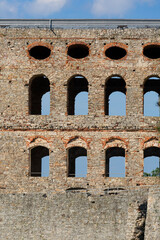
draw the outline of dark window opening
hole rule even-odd
[[[145,47],[144,46],[143,52],[144,56],[145,56],[151,59],[156,59],[160,58],[160,45],[149,45]]]
[[[81,147],[73,147],[68,150],[68,177],[86,177],[87,173],[87,150],[85,148]]]
[[[34,46],[36,47],[32,47],[29,51],[30,56],[34,58],[39,60],[43,60],[49,57],[51,53],[51,50],[48,48],[44,46]]]
[[[160,78],[158,77],[151,77],[145,82],[144,87],[144,116],[156,116],[156,117],[160,116],[160,106],[158,106],[158,103],[160,99]]]
[[[143,176],[160,176],[160,148],[156,147],[149,147],[144,150],[144,165]]]
[[[48,95],[48,97],[45,101],[44,103],[43,99],[43,95],[48,92],[50,92],[50,84],[49,79],[42,75],[39,76],[37,76],[30,80],[29,89],[29,113],[33,115],[48,115],[50,111],[50,100]],[[45,110],[43,109],[47,109],[47,113]]]
[[[105,172],[105,176],[108,177],[125,177],[125,150],[123,148],[117,147],[112,147],[106,150],[106,159]]]
[[[127,53],[125,49],[122,48],[117,46],[115,46],[108,48],[105,52],[106,57],[107,57],[113,60],[118,60],[126,56]]]
[[[87,115],[88,113],[88,81],[82,76],[75,76],[69,80],[68,87],[68,94],[67,109],[68,115]],[[82,94],[78,96],[81,92]],[[76,98],[78,97],[79,99]],[[85,97],[84,95],[85,93]],[[76,101],[77,100],[79,101]]]
[[[35,148],[31,149],[30,155],[31,161],[31,176],[40,177],[48,177],[49,175],[49,149],[45,147],[39,146],[37,147],[33,147]]]
[[[124,80],[121,77],[117,76],[113,76],[106,81],[105,88],[105,115],[114,115],[121,116],[126,115],[126,84]]]
[[[71,57],[77,59],[81,59],[87,57],[89,54],[89,49],[86,45],[80,44],[75,44],[73,45],[72,45],[68,47],[68,51],[67,54]]]

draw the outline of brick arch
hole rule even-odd
[[[141,145],[141,149],[145,149],[151,147],[160,147],[160,143],[158,137],[154,136],[156,137],[147,137],[142,141]]]
[[[69,43],[66,48],[66,53],[68,61],[85,61],[90,58],[87,57],[89,57],[91,52],[90,47],[90,45],[88,43],[80,41],[76,41]],[[76,45],[81,45],[86,47],[87,49],[88,47],[88,56],[84,57],[79,59],[80,58],[76,59],[78,58],[74,58],[68,55],[68,51],[69,47],[74,46]]]
[[[107,59],[111,61],[113,61],[113,60],[114,59],[111,59],[105,55],[106,50],[112,47],[118,47],[124,49],[126,51],[126,55],[123,57],[117,60],[114,60],[114,61],[122,61],[126,59],[128,55],[128,46],[126,44],[118,42],[111,42],[113,43],[109,43],[104,46],[103,54],[106,60]]]
[[[41,146],[45,147],[49,149],[51,148],[51,139],[49,138],[47,138],[43,136],[33,136],[35,137],[31,137],[26,140],[26,144],[29,150],[30,149],[31,149],[37,146]]]
[[[128,149],[128,141],[126,139],[116,136],[114,137],[107,138],[103,140],[102,139],[102,144],[104,149],[107,150],[109,148],[113,147],[117,147],[124,148],[126,152]]]
[[[45,61],[49,61],[50,58],[52,54],[53,46],[51,44],[44,42],[40,42],[42,41],[38,42],[34,42],[28,45],[26,52],[29,59],[36,61],[41,61],[37,59],[36,59],[30,55],[29,51],[33,48],[37,46],[40,46],[45,47],[49,49],[50,49],[50,53],[49,57],[48,57],[42,60]]]
[[[90,146],[91,139],[82,137],[77,135],[76,135],[74,136],[73,136],[68,139],[62,139],[64,143],[66,149],[68,149],[76,146],[77,147],[82,147],[86,149],[91,147]]]

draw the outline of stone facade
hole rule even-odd
[[[160,233],[159,202],[160,196],[159,189],[160,177],[143,177],[144,149],[151,147],[160,147],[159,140],[159,135],[156,129],[159,119],[155,117],[147,117],[143,115],[143,106],[144,84],[149,77],[159,77],[160,71],[159,59],[149,59],[143,55],[143,47],[152,44],[158,45],[160,41],[160,30],[156,28],[145,28],[138,29],[55,29],[53,30],[40,28],[0,28],[0,114],[0,179],[1,207],[0,220],[2,239],[44,239],[48,240],[74,239],[110,239],[131,240],[135,239],[155,240],[159,239]],[[105,86],[107,79],[118,75],[126,82],[126,116],[111,116],[105,115]],[[78,75],[85,77],[88,82],[88,115],[84,116],[69,115],[67,111],[67,92],[69,80]],[[29,93],[30,81],[36,76],[46,76],[50,83],[50,115],[36,115],[30,114],[29,105]],[[113,146],[125,149],[125,162],[126,176],[122,178],[105,177],[105,151]],[[86,178],[80,178],[68,177],[67,150],[72,147],[82,147],[86,149],[88,165]],[[30,150],[38,146],[43,146],[49,149],[50,165],[50,172],[49,177],[35,177],[31,175]],[[89,55],[81,59],[75,59],[67,55],[68,47],[75,44],[85,44],[89,50]],[[29,51],[35,46],[44,46],[50,49],[51,55],[43,60],[38,60],[29,55]],[[107,48],[116,46],[125,49],[126,55],[118,60],[112,60],[104,55]]]

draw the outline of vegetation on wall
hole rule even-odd
[[[152,176],[160,176],[160,168],[157,167],[157,168],[150,173],[148,173],[144,172],[143,176],[145,177]]]

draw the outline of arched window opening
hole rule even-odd
[[[156,117],[160,116],[160,107],[158,105],[159,99],[160,101],[160,78],[158,77],[151,77],[149,78],[148,78],[144,85],[144,116],[156,116]]]
[[[117,76],[113,76],[106,81],[105,88],[105,115],[113,115],[122,116],[126,114],[126,84],[124,80],[121,77]]]
[[[40,177],[48,177],[49,175],[49,149],[45,147],[39,146],[32,148],[30,152],[31,171],[31,176]]]
[[[68,177],[86,177],[87,173],[87,150],[85,148],[81,147],[73,147],[68,150]]]
[[[44,94],[48,92],[50,92],[50,83],[47,77],[43,75],[39,75],[30,80],[29,89],[29,113],[33,115],[44,115],[45,109],[48,109],[48,114],[45,114],[46,115],[48,115],[50,111],[50,102],[49,97],[44,103],[43,96]],[[42,104],[43,101],[43,106]]]
[[[87,57],[89,54],[89,49],[86,45],[82,44],[74,44],[68,47],[68,50],[67,54],[71,57],[77,59],[81,59]]]
[[[107,177],[125,177],[125,150],[123,148],[117,147],[112,147],[106,150],[106,158],[105,175]]]
[[[51,53],[51,52],[50,48],[49,48],[45,46],[36,46],[32,47],[29,51],[29,55],[34,58],[38,60],[43,60],[49,57]]]
[[[68,96],[67,107],[68,115],[86,115],[87,112],[88,114],[88,108],[86,111],[86,106],[88,106],[88,96],[87,98],[85,94],[85,98],[83,98],[84,94],[85,91],[88,95],[88,82],[86,78],[80,75],[77,75],[70,79],[69,83],[68,84]],[[79,93],[83,93],[79,97],[78,95]],[[78,104],[77,102],[76,95],[78,99]]]
[[[156,147],[149,147],[144,150],[144,165],[143,176],[160,176],[160,148]]]
[[[148,45],[144,47],[143,52],[144,56],[145,56],[151,59],[156,59],[160,58],[160,45],[152,44],[150,45]]]
[[[75,98],[75,115],[88,115],[88,92],[81,92],[77,94]]]
[[[121,59],[126,56],[127,53],[125,49],[117,46],[113,46],[109,48],[105,51],[106,58],[107,57],[113,60],[117,60]]]

